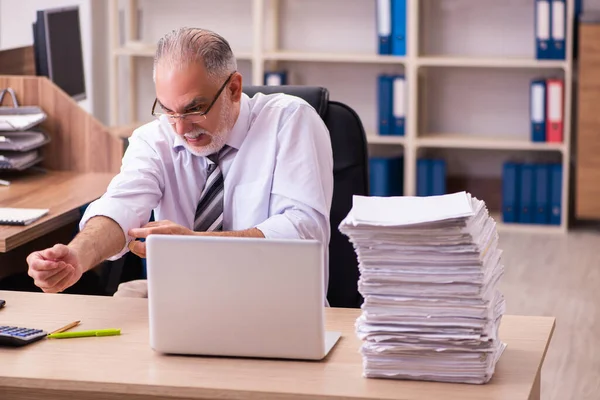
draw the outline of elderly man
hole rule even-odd
[[[329,216],[333,187],[333,161],[330,138],[326,127],[317,112],[302,99],[281,94],[249,97],[242,92],[242,76],[236,70],[236,60],[227,41],[216,33],[203,29],[183,28],[169,33],[159,41],[154,61],[154,78],[156,94],[152,112],[157,119],[137,129],[131,137],[119,174],[115,176],[104,195],[88,207],[80,223],[80,233],[67,245],[60,244],[28,255],[29,274],[44,292],[60,292],[76,283],[84,273],[106,259],[119,259],[129,250],[145,258],[145,243],[138,240],[152,234],[207,235],[266,238],[314,239],[323,242],[325,250],[325,288],[328,280],[327,246],[330,236]],[[157,221],[148,223],[152,210]]]

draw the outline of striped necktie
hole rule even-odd
[[[232,148],[226,145],[218,154],[213,154],[207,157],[213,162],[208,167],[208,173],[207,180],[195,213],[194,231],[221,231],[223,226],[223,199],[224,181],[221,169],[219,163]]]

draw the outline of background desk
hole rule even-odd
[[[48,171],[46,172],[30,172],[24,175],[16,176],[3,175],[2,177],[11,181],[11,186],[0,186],[0,207],[46,208],[50,210],[46,216],[28,226],[14,226],[0,225],[0,253],[6,253],[0,255],[0,277],[5,276],[10,272],[15,272],[23,269],[25,258],[30,251],[46,247],[67,238],[73,231],[80,217],[79,208],[100,197],[105,191],[114,174],[110,173],[84,173],[61,171]],[[66,228],[66,232],[61,232],[61,228]],[[30,242],[32,246],[23,246]],[[40,238],[36,244],[32,242]]]
[[[491,382],[485,385],[449,384],[427,382],[368,379],[362,377],[362,360],[358,351],[360,343],[354,332],[354,322],[361,311],[357,309],[326,309],[326,329],[341,331],[343,336],[327,359],[321,362],[310,362],[201,357],[163,356],[149,348],[147,300],[139,299],[10,292],[0,292],[0,299],[7,300],[7,307],[0,311],[1,323],[53,330],[75,320],[81,320],[82,324],[76,329],[122,328],[122,336],[55,340],[44,340],[20,349],[0,348],[0,397],[4,400],[41,398],[55,400],[73,397],[93,400],[108,399],[249,399],[253,400],[336,399],[442,399],[446,400],[499,399],[516,400],[539,399],[541,366],[554,328],[555,318],[539,317],[505,316],[500,331],[501,338],[509,344],[496,367],[496,373]]]

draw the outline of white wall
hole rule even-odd
[[[279,47],[285,50],[349,53],[376,53],[377,42],[374,35],[376,31],[376,0],[280,0],[280,20],[285,21],[280,24],[281,41]]]
[[[583,0],[584,10],[585,11],[600,11],[600,0]]]
[[[509,56],[534,57],[535,48],[534,43],[534,31],[532,23],[534,19],[534,0],[420,0],[422,17],[421,22],[421,48],[422,54],[465,56]]]
[[[83,53],[84,68],[87,99],[80,101],[80,106],[90,113],[94,108],[94,90],[92,61],[93,57],[92,38],[92,11],[91,0],[0,0],[0,49],[9,49],[33,44],[32,24],[36,18],[36,10],[78,5],[79,7]]]
[[[104,0],[89,0],[91,7],[91,27],[90,31],[92,35],[91,40],[91,66],[93,93],[93,103],[92,114],[106,125],[108,125],[110,120],[109,87],[109,36],[107,31],[108,21],[108,2]]]

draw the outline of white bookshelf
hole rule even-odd
[[[110,0],[111,61],[111,123],[116,124],[150,120],[148,106],[154,99],[151,66],[157,39],[170,29],[181,26],[197,26],[215,30],[228,39],[238,59],[245,84],[262,85],[264,71],[271,69],[287,69],[292,84],[320,85],[329,88],[331,99],[346,103],[358,113],[365,127],[371,153],[398,152],[404,155],[404,194],[413,196],[416,191],[416,161],[423,154],[441,154],[447,159],[449,176],[474,175],[496,179],[501,175],[501,162],[509,158],[560,160],[563,166],[562,223],[558,226],[501,223],[498,210],[492,210],[501,229],[537,232],[567,232],[569,204],[569,169],[572,87],[573,1],[567,0],[567,61],[535,60],[534,29],[534,6],[531,1],[513,0],[408,0],[407,37],[407,56],[377,55],[376,18],[376,0],[224,0],[217,2],[206,0],[176,0],[172,2],[156,2],[137,0]],[[555,77],[564,78],[564,143],[533,143],[529,136],[529,82],[533,77]],[[406,131],[403,137],[378,135],[376,85],[378,73],[404,73],[406,80]],[[119,12],[125,13],[125,29],[119,29]]]
[[[541,69],[564,69],[568,68],[568,64],[564,61],[556,60],[541,60],[517,57],[461,57],[439,56],[422,56],[417,59],[417,63],[419,67],[444,67],[495,68],[518,68]]]
[[[353,53],[329,53],[284,51],[282,52],[268,52],[263,55],[264,60],[281,61],[317,62],[329,62],[333,63],[340,62],[346,63],[381,64],[403,64],[407,58],[399,56]]]
[[[424,134],[418,137],[416,142],[418,147],[437,148],[470,149],[493,150],[512,150],[535,151],[559,151],[564,153],[565,149],[564,143],[556,143],[534,142],[524,139],[515,139],[508,137],[488,137],[484,136],[478,137],[473,137],[473,135],[452,133],[431,133],[429,134]]]

